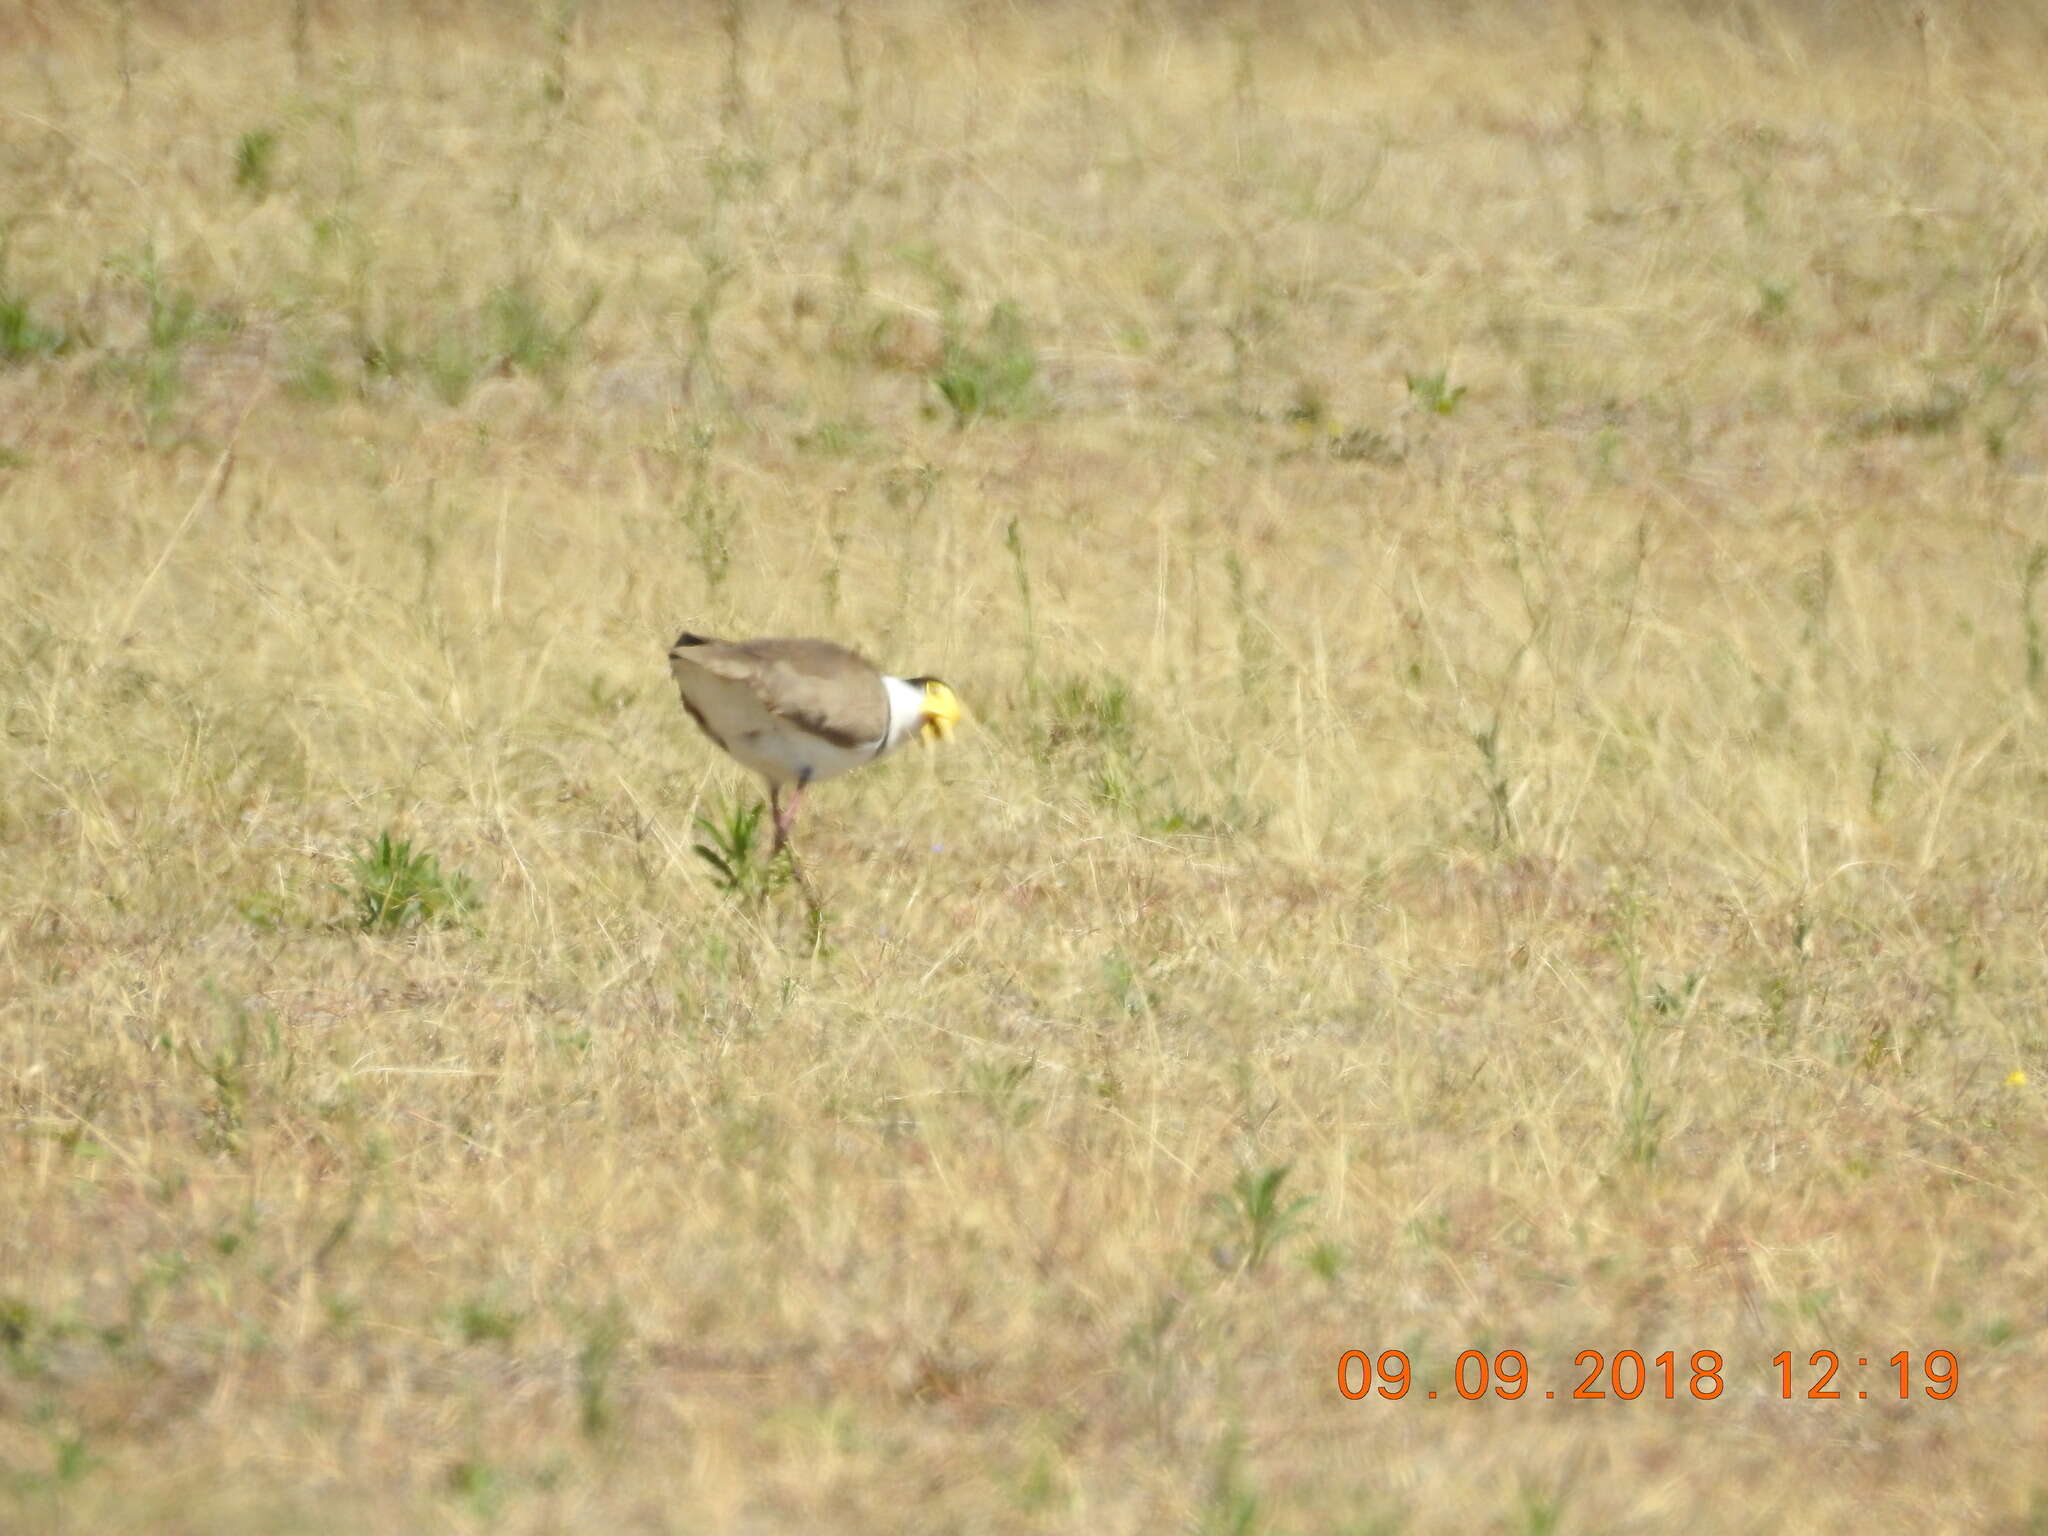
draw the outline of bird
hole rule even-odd
[[[924,745],[949,740],[964,711],[952,687],[934,676],[901,677],[886,673],[862,655],[833,641],[815,638],[762,638],[732,643],[683,631],[667,654],[687,714],[718,747],[766,780],[774,829],[772,857],[787,848],[805,789],[884,757],[914,738]]]

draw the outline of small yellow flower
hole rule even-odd
[[[2027,1075],[2023,1069],[2016,1069],[2011,1072],[2006,1080],[2008,1085],[2017,1087],[2026,1085]]]

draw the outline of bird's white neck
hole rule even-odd
[[[884,737],[875,754],[879,756],[895,749],[913,736],[923,720],[925,709],[925,695],[922,686],[902,678],[884,673],[882,680],[889,705],[889,721]]]

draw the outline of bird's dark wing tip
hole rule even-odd
[[[672,650],[715,643],[706,638],[684,629],[671,648]]]

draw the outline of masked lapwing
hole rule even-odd
[[[915,737],[924,744],[949,738],[963,711],[953,690],[939,678],[891,676],[849,648],[818,638],[773,638],[723,643],[685,631],[668,653],[685,709],[702,731],[733,758],[766,779],[775,829],[774,852],[786,847],[805,788],[885,756]]]

